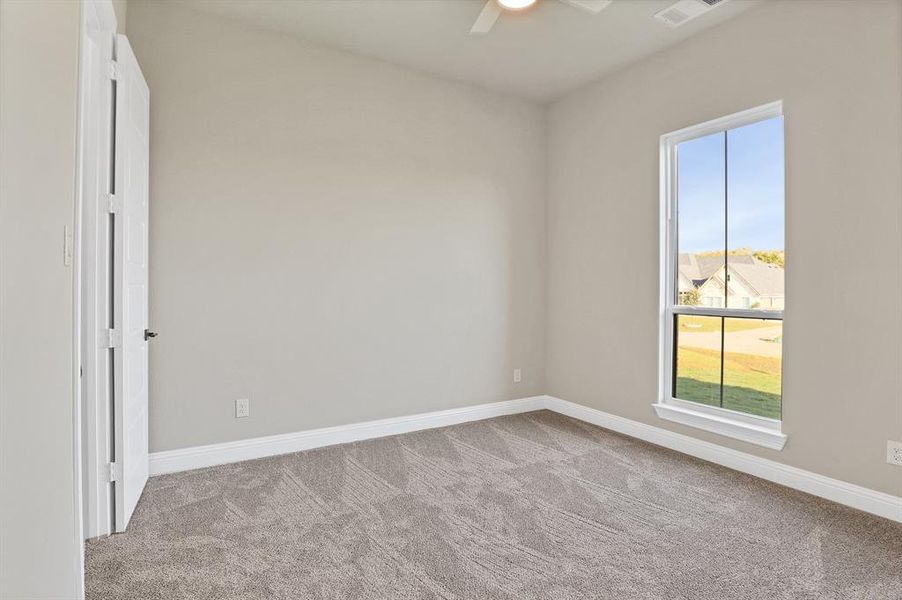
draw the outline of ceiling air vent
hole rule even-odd
[[[709,11],[718,5],[728,0],[680,0],[671,6],[655,14],[655,18],[672,28],[675,28]]]

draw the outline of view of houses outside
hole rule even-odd
[[[677,304],[701,307],[782,311],[784,307],[784,264],[783,131],[782,117],[684,142],[678,146],[678,227]],[[726,318],[719,316],[677,315],[674,330],[676,337],[674,396],[678,398],[776,419],[781,418],[782,356],[782,319]]]
[[[723,252],[704,254],[683,253],[679,255],[678,274],[679,304],[686,305],[771,310],[783,310],[784,304],[783,251],[753,251],[748,248],[730,253],[725,260]]]

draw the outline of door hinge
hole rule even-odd
[[[115,329],[103,329],[100,333],[100,346],[103,348],[116,348],[120,346],[122,341],[121,332]]]
[[[109,483],[115,482],[119,480],[120,476],[120,464],[116,462],[112,462],[107,465],[109,469],[108,474]]]
[[[118,62],[112,59],[109,64],[108,73],[109,77],[113,80],[118,80],[119,76]]]
[[[120,197],[115,194],[106,194],[106,203],[107,213],[118,214],[122,212],[122,203]]]

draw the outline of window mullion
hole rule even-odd
[[[722,409],[724,405],[724,359],[725,337],[725,329],[726,317],[721,317],[720,355],[720,385],[719,404]]]
[[[724,183],[724,300],[723,304],[724,308],[729,308],[729,230],[728,174],[728,131],[723,131],[724,153],[724,162],[723,167],[724,171],[724,175],[723,179]]]

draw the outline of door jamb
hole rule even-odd
[[[90,89],[92,68],[98,68],[94,60],[112,61],[117,22],[111,0],[83,0],[81,4],[78,98],[77,166],[74,250],[74,379],[76,501],[78,545],[82,548],[78,560],[83,576],[83,540],[112,533],[112,505],[108,469],[111,428],[107,367],[103,363],[106,356],[98,343],[99,325],[109,309],[101,305],[109,292],[109,282],[99,265],[108,258],[99,253],[105,236],[99,226],[108,190],[110,165],[109,145],[111,110],[111,95],[103,85]],[[101,55],[88,51],[93,44]],[[102,103],[99,109],[95,108],[99,99]]]

